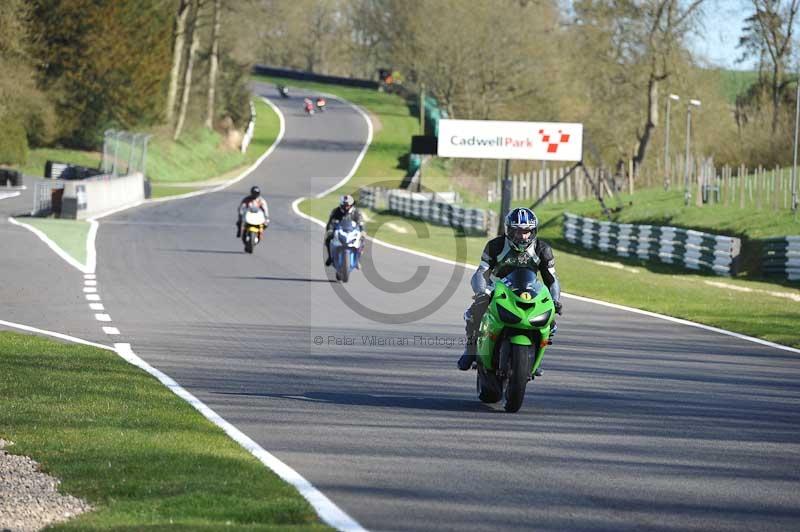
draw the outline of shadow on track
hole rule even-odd
[[[475,412],[494,411],[496,410],[473,399],[452,399],[444,397],[434,397],[388,394],[379,394],[324,392],[309,392],[302,394],[290,394],[247,392],[216,392],[221,395],[250,396],[297,400],[302,401],[330,403],[339,405],[354,406],[401,408],[419,410],[440,411],[463,412],[468,411]],[[502,412],[501,408],[498,412]]]
[[[339,281],[328,279],[314,279],[310,278],[288,277],[264,276],[222,276],[216,278],[227,279],[261,280],[274,281],[305,282],[328,283],[336,283]]]

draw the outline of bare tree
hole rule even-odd
[[[673,72],[672,62],[675,54],[693,16],[704,0],[694,0],[684,7],[679,0],[650,0],[643,3],[642,13],[646,22],[646,39],[642,44],[647,47],[645,55],[649,64],[649,74],[647,80],[647,110],[645,124],[637,135],[637,147],[633,160],[636,165],[641,165],[644,161],[648,145],[653,131],[658,124],[659,96],[659,84],[668,79]]]
[[[174,117],[175,105],[178,89],[179,80],[182,64],[182,60],[184,53],[186,24],[190,9],[190,0],[180,0],[179,3],[173,36],[173,52],[172,67],[170,72],[169,85],[166,104],[166,112],[165,114],[168,125],[172,123]]]
[[[190,19],[188,30],[191,36],[191,40],[184,77],[182,96],[177,122],[173,136],[173,140],[177,140],[184,126],[192,84],[192,73],[197,51],[199,47],[199,33],[197,25],[200,7],[200,4],[198,0],[193,1],[192,15]]]
[[[205,125],[209,129],[213,128],[214,110],[215,94],[219,57],[220,20],[221,14],[221,0],[214,0],[213,9],[213,24],[211,38],[211,46],[208,87],[207,104],[207,111]]]
[[[790,0],[785,6],[781,0],[751,0],[755,12],[746,19],[742,37],[740,38],[739,47],[744,48],[743,58],[758,56],[760,75],[766,69],[770,70],[769,83],[772,112],[772,135],[777,132],[782,95],[789,81],[785,79],[785,71],[792,52],[793,24],[800,4],[800,0]]]

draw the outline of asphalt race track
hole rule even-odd
[[[331,281],[322,263],[322,228],[296,215],[290,206],[296,198],[321,192],[348,175],[368,135],[364,118],[347,104],[329,99],[328,111],[309,118],[302,111],[302,92],[295,91],[290,99],[273,99],[285,116],[287,133],[277,148],[249,177],[221,192],[130,209],[99,221],[97,279],[105,306],[122,335],[109,340],[92,318],[81,293],[82,274],[66,265],[30,233],[4,221],[9,211],[25,203],[21,197],[0,201],[3,275],[1,319],[69,333],[102,343],[129,342],[138,355],[170,376],[254,440],[304,476],[363,526],[371,530],[800,530],[800,358],[798,354],[651,317],[566,298],[557,338],[544,363],[545,375],[530,385],[522,410],[515,415],[481,404],[475,396],[475,372],[461,373],[454,366],[461,351],[462,315],[470,296],[467,270],[371,244],[367,262],[345,288]],[[235,235],[235,208],[252,184],[260,184],[269,202],[273,223],[253,255],[246,255]],[[261,85],[260,92],[271,97],[276,91]]]

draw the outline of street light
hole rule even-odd
[[[690,150],[691,128],[691,111],[692,107],[701,107],[701,100],[691,99],[687,107],[687,124],[685,160],[685,174],[684,178],[685,192],[684,196],[685,198],[685,205],[688,206],[691,198],[691,194],[689,185],[690,165]]]
[[[792,180],[792,210],[796,217],[797,214],[798,204],[797,177],[798,138],[798,130],[800,126],[800,77],[797,82],[796,101],[796,110],[793,155],[793,162],[791,178]]]
[[[665,180],[664,185],[665,191],[669,189],[670,185],[670,172],[669,174],[670,166],[669,149],[670,127],[670,112],[671,100],[679,101],[680,97],[675,94],[669,94],[667,99],[666,120],[665,147]]]

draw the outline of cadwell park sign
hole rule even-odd
[[[495,159],[513,159],[578,162],[582,160],[583,125],[578,123],[562,123],[474,120],[441,119],[439,123],[437,156],[446,157]]]

